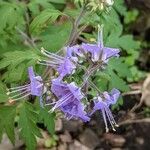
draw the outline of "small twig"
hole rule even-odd
[[[142,119],[132,120],[130,119],[126,120],[119,123],[117,124],[120,126],[130,124],[136,123],[140,123],[145,122],[146,123],[150,123],[150,118],[146,118]]]
[[[143,95],[142,96],[139,103],[134,106],[130,111],[131,112],[133,112],[142,106],[144,100]]]
[[[25,33],[17,27],[15,27],[18,32],[18,34],[19,32],[26,41],[27,39],[27,41],[30,47],[31,46],[33,48],[37,49],[37,47],[32,39]]]
[[[72,44],[73,46],[76,40],[79,36],[85,29],[87,26],[88,25],[82,25],[84,26],[80,27],[79,31],[77,31],[74,35],[72,42]]]
[[[79,12],[79,16],[78,16],[73,24],[72,30],[70,34],[69,41],[68,39],[67,45],[71,45],[73,41],[77,31],[80,21],[85,12],[85,6],[83,6],[80,13]]]
[[[131,91],[123,93],[122,92],[122,96],[130,95],[141,94],[142,93],[141,90],[134,90],[136,91]]]

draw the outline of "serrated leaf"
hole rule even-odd
[[[48,110],[47,110],[44,108],[40,108],[40,111],[39,116],[40,122],[43,122],[45,126],[46,126],[48,130],[51,135],[54,135],[55,131],[55,114],[53,113],[49,113]]]
[[[38,118],[38,114],[35,112],[33,107],[32,104],[28,103],[29,102],[26,102],[22,103],[22,104],[20,108],[19,115],[19,126],[21,129],[20,133],[22,138],[24,139],[26,145],[28,150],[34,150],[36,147],[36,136],[41,137],[41,134],[39,129],[36,125],[37,120]]]
[[[30,26],[30,31],[31,33],[35,32],[34,33],[36,32],[37,33],[41,32],[43,28],[47,26],[48,24],[53,22],[61,15],[63,14],[59,11],[54,9],[45,9],[45,10],[41,12],[38,16],[37,15],[31,23]]]
[[[124,0],[115,0],[114,3],[113,7],[114,7],[117,12],[121,15],[125,15],[127,10],[126,6],[125,8],[125,4]]]
[[[128,67],[128,65],[124,63],[121,59],[122,58],[118,59],[111,59],[109,62],[109,67],[111,67],[111,69],[116,71],[120,77],[132,77],[130,70]]]
[[[136,9],[131,10],[133,11],[128,11],[125,15],[124,21],[126,25],[127,24],[128,24],[136,20],[137,16],[139,15],[139,11]]]
[[[117,47],[127,51],[129,54],[130,52],[130,50],[136,50],[140,48],[140,42],[134,40],[132,35],[123,35],[121,36],[117,33],[112,32],[107,38],[106,45],[113,47]]]
[[[64,23],[63,25],[57,25],[59,26],[51,25],[40,35],[40,36],[42,40],[42,41],[39,45],[39,46],[43,46],[44,48],[49,49],[54,52],[54,51],[58,51],[60,48],[64,47],[65,44],[68,39],[70,33],[71,27],[72,26],[68,23]]]
[[[35,63],[39,58],[39,57],[35,52],[31,51],[14,51],[12,52],[7,52],[3,54],[3,59],[1,61],[0,65],[0,69],[2,69],[9,66],[10,67],[12,68],[10,69],[14,68],[21,63],[25,61],[35,60]]]
[[[0,27],[0,32],[2,32],[5,28],[6,30],[6,28],[10,30],[11,29],[15,27],[16,24],[17,26],[19,20],[19,23],[21,23],[22,15],[23,17],[22,13],[23,14],[19,6],[17,6],[17,5],[6,2],[1,2],[0,5],[0,16],[1,20]]]
[[[111,77],[110,83],[109,86],[110,89],[114,88],[114,87],[122,91],[128,91],[129,89],[129,88],[125,81],[118,76],[113,70],[109,70],[109,74]]]
[[[6,95],[7,91],[6,92],[6,87],[1,81],[0,83],[0,104],[2,102],[6,102],[7,99],[8,101],[8,96]]]
[[[14,121],[16,113],[16,109],[15,106],[0,106],[0,140],[2,136],[3,131],[4,133],[5,131],[7,135],[12,143],[14,144],[15,140],[14,125]]]
[[[16,67],[12,70],[8,68],[8,71],[6,72],[2,75],[2,80],[3,78],[6,83],[18,82],[22,80],[23,80],[23,76],[25,73],[25,76],[27,71],[26,70],[26,65],[22,63],[20,65]]]
[[[50,0],[41,0],[43,1],[39,0],[30,0],[29,4],[28,2],[28,7],[32,13],[33,16],[35,16],[39,14],[40,12],[39,6],[41,9],[47,9],[45,8],[54,9],[56,8],[50,3]]]

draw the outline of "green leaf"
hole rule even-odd
[[[6,102],[7,99],[8,101],[8,96],[6,95],[7,91],[6,92],[6,87],[1,81],[0,83],[0,104],[2,102]]]
[[[39,120],[40,118],[40,122],[43,122],[45,126],[46,126],[48,130],[51,135],[54,135],[55,131],[55,114],[53,113],[49,113],[47,109],[43,108],[40,108],[39,118],[40,116]]]
[[[26,72],[26,68],[25,64],[21,63],[23,64],[21,64],[12,70],[11,69],[3,74],[2,79],[4,79],[6,83],[18,82],[19,81],[23,80],[23,76],[25,71],[25,76],[26,74],[25,70]]]
[[[114,3],[113,7],[115,8],[115,9],[119,14],[124,16],[126,14],[127,8],[126,9],[124,0],[115,0]]]
[[[11,142],[14,144],[15,140],[14,125],[14,121],[16,113],[16,109],[15,106],[0,106],[0,140],[2,137],[3,132],[7,132],[6,133],[8,136]]]
[[[40,37],[42,41],[39,45],[39,46],[43,46],[46,49],[50,49],[48,50],[55,52],[53,51],[57,51],[63,47],[64,47],[65,44],[68,39],[70,33],[71,27],[72,26],[68,23],[64,23],[63,25],[59,25],[55,26],[56,25],[50,25],[40,36]]]
[[[14,68],[19,65],[21,65],[19,64],[25,61],[35,60],[34,61],[36,62],[39,58],[39,57],[35,52],[27,50],[28,51],[19,51],[7,52],[3,54],[3,59],[1,61],[0,65],[0,69],[2,69],[9,66],[9,68],[10,66],[12,70]]]
[[[131,79],[132,76],[129,67],[128,69],[128,65],[124,63],[121,59],[122,58],[118,59],[111,59],[109,62],[109,67],[111,67],[111,69],[116,71],[120,77],[130,77]]]
[[[109,69],[109,72],[108,72],[111,77],[110,83],[109,86],[110,89],[114,88],[114,87],[122,91],[128,91],[129,89],[129,88],[125,81],[118,76],[113,70]]]
[[[124,21],[126,23],[124,24],[128,24],[136,20],[137,16],[139,15],[139,11],[135,9],[131,10],[133,11],[128,11],[125,15]]]
[[[21,136],[24,140],[28,150],[34,150],[36,147],[36,136],[39,137],[41,137],[42,136],[39,129],[36,125],[36,123],[38,118],[38,114],[34,111],[34,109],[33,105],[27,102],[26,102],[22,103],[22,104],[20,108],[19,117],[19,126],[21,129]]]
[[[127,53],[130,53],[130,50],[134,50],[132,49],[136,50],[140,48],[140,42],[134,40],[132,35],[123,35],[121,36],[117,33],[112,32],[107,38],[106,45],[108,46],[122,48],[122,49],[127,51]]]
[[[23,14],[21,8],[22,7],[20,7],[15,4],[13,4],[5,2],[1,2],[0,5],[0,16],[1,20],[0,27],[0,32],[3,32],[5,28],[6,29],[8,29],[9,30],[15,27],[17,24],[22,22],[21,19],[23,18]]]
[[[45,27],[50,23],[54,22],[54,21],[61,15],[63,14],[59,11],[54,9],[45,9],[45,10],[41,12],[38,16],[37,15],[31,23],[30,26],[30,31],[31,33],[35,32],[33,33],[37,33],[41,32],[44,27]]]
[[[48,0],[52,3],[63,4],[67,3],[66,2],[66,0]]]
[[[39,0],[30,0],[28,4],[28,7],[32,13],[33,16],[35,16],[39,14],[41,9],[42,9],[42,10],[47,8],[51,9],[55,9],[55,8],[50,2],[50,0],[41,0],[43,1]],[[40,10],[39,8],[40,6]]]

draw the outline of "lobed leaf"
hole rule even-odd
[[[2,135],[5,131],[7,135],[12,143],[14,144],[15,140],[14,125],[14,121],[16,113],[16,107],[14,106],[0,106],[0,140],[2,137]]]
[[[46,9],[42,11],[39,15],[35,17],[33,21],[31,22],[30,27],[30,31],[31,33],[35,33],[35,32],[37,33],[41,32],[43,28],[47,26],[48,24],[53,22],[61,15],[63,14],[58,10],[52,9]]]
[[[42,137],[42,136],[39,129],[36,125],[37,120],[38,118],[38,114],[34,111],[34,107],[32,106],[33,105],[27,102],[26,102],[22,103],[22,104],[20,108],[19,115],[19,126],[21,130],[20,132],[21,136],[24,140],[28,150],[32,150],[36,149],[36,136],[38,137]]]
[[[48,130],[51,135],[54,135],[55,131],[55,114],[53,113],[49,113],[47,109],[43,108],[40,108],[40,111],[39,116],[40,122],[43,122],[45,126],[46,126]]]

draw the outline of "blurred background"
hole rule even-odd
[[[114,0],[114,3],[111,7],[107,1],[95,0],[88,1],[88,7],[86,15],[82,17],[79,25],[80,33],[75,39],[74,44],[78,44],[82,42],[96,42],[97,36],[97,24],[104,24],[104,44],[108,46],[119,48],[121,49],[121,57],[116,60],[111,60],[105,73],[96,75],[94,79],[98,87],[102,90],[108,89],[114,87],[122,91],[122,96],[116,105],[112,107],[113,114],[119,125],[115,132],[110,130],[110,132],[106,133],[101,115],[97,112],[89,123],[84,123],[78,120],[67,120],[62,118],[60,113],[56,115],[54,125],[54,116],[49,116],[45,111],[42,119],[38,118],[34,112],[30,112],[25,115],[21,104],[17,105],[8,99],[6,88],[11,85],[23,84],[27,78],[26,70],[28,66],[33,65],[39,73],[43,71],[36,63],[40,56],[39,51],[41,46],[55,53],[66,44],[69,38],[72,26],[69,16],[74,19],[79,15],[81,9],[84,4],[84,0],[0,0],[0,87],[0,150],[21,150],[25,149],[50,150],[107,150],[111,149],[116,150],[128,149],[145,150],[149,150],[150,133],[150,0]],[[32,108],[38,115],[38,107],[32,103]],[[36,133],[37,127],[40,131],[42,136],[39,138]],[[20,129],[24,129],[24,132],[20,134]],[[35,121],[30,123],[30,119]],[[53,128],[55,128],[55,133],[53,133]]]

